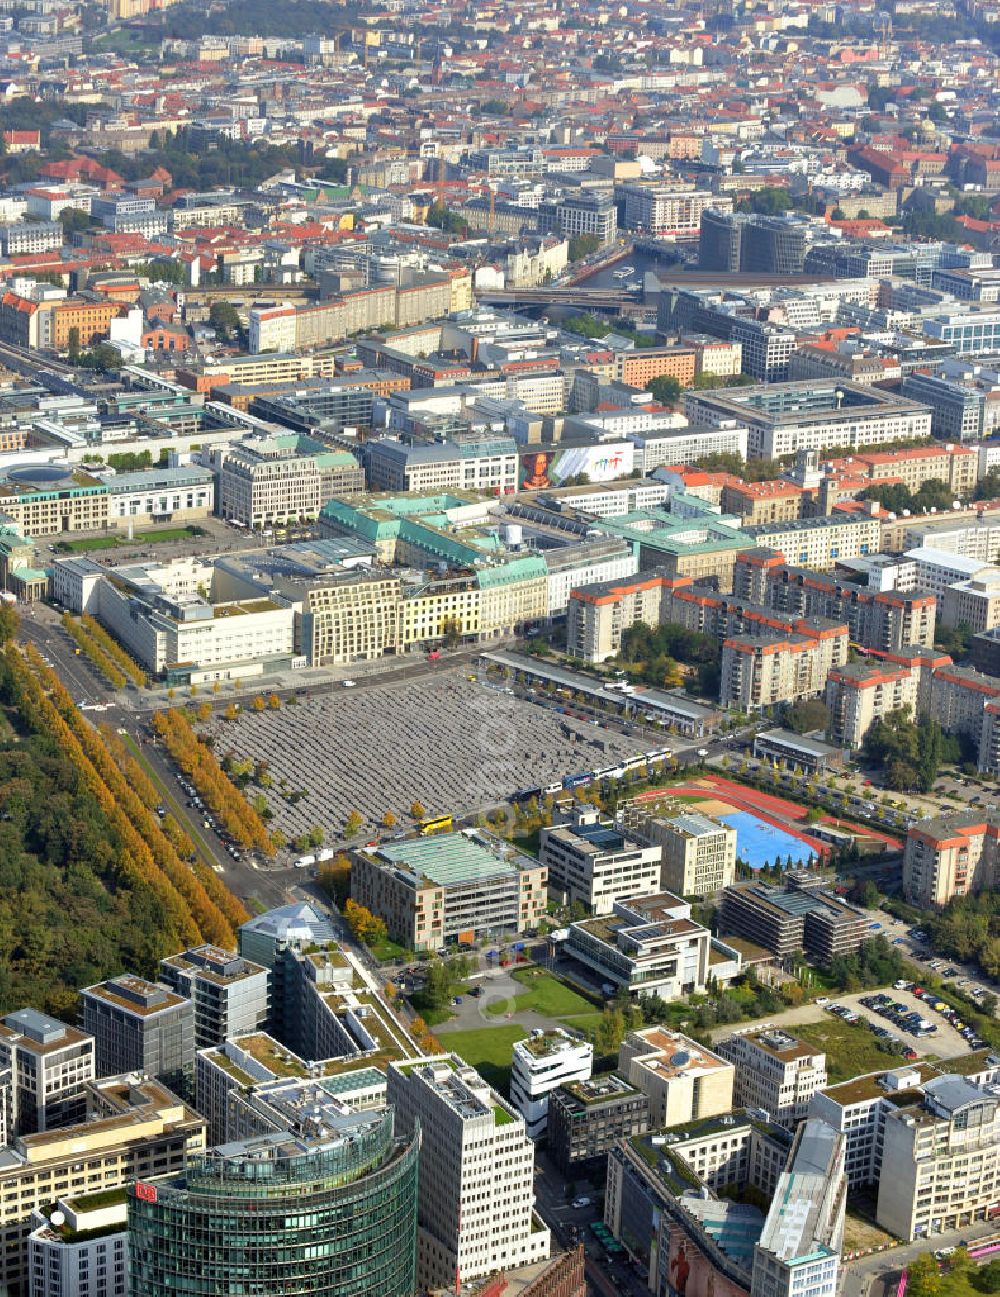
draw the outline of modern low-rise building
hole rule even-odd
[[[562,905],[583,904],[595,915],[609,915],[617,901],[662,891],[660,849],[634,840],[617,826],[603,821],[595,808],[579,807],[574,810],[571,822],[541,829],[538,860],[547,868],[549,893]]]
[[[726,1114],[732,1109],[735,1069],[732,1063],[680,1033],[657,1026],[629,1032],[620,1050],[618,1071],[636,1088],[648,1097],[650,1126],[656,1130],[682,1125],[693,1120]]]
[[[547,870],[544,864],[483,833],[468,831],[387,843],[353,852],[351,881],[352,897],[385,922],[391,936],[411,950],[435,950],[451,941],[472,941],[479,936],[497,937],[535,928],[547,907]]]
[[[799,1041],[789,1034],[775,1027],[755,1031],[737,1032],[716,1044],[718,1055],[736,1066],[734,1101],[738,1106],[763,1110],[770,1121],[792,1131],[807,1115],[811,1096],[827,1084],[826,1055]]]
[[[616,902],[610,915],[571,923],[562,953],[583,965],[608,994],[619,992],[630,994],[655,993],[668,1000],[703,991],[711,975],[723,981],[737,974],[740,960],[728,947],[715,948],[709,930],[691,920],[691,905],[668,892]]]
[[[550,1095],[558,1087],[572,1082],[589,1080],[593,1066],[593,1046],[587,1041],[573,1037],[561,1029],[544,1030],[536,1029],[524,1039],[514,1043],[510,1087],[511,1102],[524,1118],[526,1131],[530,1138],[536,1139],[546,1132]]]
[[[610,1148],[617,1142],[645,1132],[649,1127],[649,1100],[646,1094],[614,1074],[597,1078],[564,1083],[549,1095],[547,1127],[547,1149],[554,1162],[567,1177],[599,1172]]]
[[[733,934],[771,951],[783,960],[800,949],[819,964],[828,965],[836,955],[851,955],[869,935],[866,915],[829,892],[808,875],[789,873],[782,889],[754,882],[736,883],[723,890],[719,926],[720,934]]]
[[[519,462],[517,445],[512,438],[497,434],[486,436],[471,432],[461,435],[455,433],[445,440],[402,440],[395,438],[383,438],[369,442],[364,449],[369,490],[433,494],[455,489],[483,491],[497,496],[517,491]]]
[[[451,1288],[501,1270],[548,1259],[551,1235],[534,1214],[534,1148],[527,1135],[523,1119],[473,1070],[452,1054],[389,1065],[387,1099],[402,1132],[421,1131],[417,1281],[422,1286]]]

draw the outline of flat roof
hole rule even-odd
[[[514,860],[503,857],[463,833],[451,833],[403,841],[379,847],[377,854],[384,859],[409,869],[440,887],[455,886],[504,875],[514,875],[518,872]]]

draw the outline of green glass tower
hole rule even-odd
[[[219,1147],[192,1161],[183,1174],[133,1185],[129,1191],[131,1291],[147,1297],[411,1297],[415,1290],[419,1130],[408,1140],[395,1139],[392,1111],[345,1113],[332,1129],[328,1120],[313,1134],[274,1133]]]

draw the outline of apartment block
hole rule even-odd
[[[511,1102],[524,1119],[529,1138],[536,1139],[546,1131],[550,1096],[559,1086],[590,1079],[593,1066],[593,1046],[587,1041],[573,1037],[561,1029],[548,1030],[534,1029],[526,1039],[514,1043],[510,1087]]]
[[[620,353],[615,360],[615,380],[643,390],[651,380],[660,377],[674,377],[682,387],[690,386],[694,380],[696,372],[696,355],[694,350],[684,347],[664,347],[660,348],[640,348]]]
[[[902,876],[904,897],[911,903],[923,907],[943,907],[955,897],[995,889],[1000,883],[1000,825],[989,815],[962,812],[929,820],[921,820],[909,828],[905,844]]]
[[[908,707],[915,715],[919,677],[906,666],[895,666],[888,662],[883,665],[856,662],[846,664],[831,671],[827,678],[825,698],[830,717],[829,734],[831,741],[839,746],[854,749],[859,748],[873,725],[893,712]]]
[[[418,1208],[419,1230],[417,1268],[418,1283],[428,1287],[453,1287],[496,1272],[548,1259],[551,1235],[534,1214],[534,1148],[527,1135],[523,1119],[473,1070],[452,1054],[410,1062],[389,1064],[386,1102],[395,1109],[398,1129],[405,1134],[419,1125],[422,1137]]]
[[[602,821],[596,809],[580,807],[574,810],[571,823],[541,829],[538,860],[548,870],[548,893],[564,905],[579,902],[596,915],[610,914],[616,901],[661,892],[661,854],[658,847],[635,841],[614,825]]]
[[[130,1074],[110,1076],[87,1084],[87,1121],[53,1131],[20,1136],[7,1148],[0,1169],[0,1282],[13,1297],[27,1297],[29,1292],[28,1239],[34,1227],[32,1215],[62,1197],[96,1194],[116,1190],[137,1179],[146,1179],[182,1170],[190,1156],[205,1148],[205,1122],[160,1083]]]
[[[847,662],[849,641],[847,626],[818,619],[802,619],[804,632],[777,638],[754,635],[738,635],[724,640],[722,653],[720,703],[750,713],[780,703],[822,695],[830,672]],[[805,630],[807,621],[813,623]]]
[[[994,1216],[1000,1184],[1000,1101],[996,1094],[964,1077],[945,1075],[925,1082],[921,1096],[899,1105],[885,1117],[876,1217],[878,1224],[905,1240],[930,1238],[939,1233],[958,1230]]]
[[[562,1084],[548,1096],[547,1147],[554,1162],[566,1176],[575,1176],[599,1170],[610,1148],[617,1142],[645,1132],[649,1127],[649,1101],[647,1095],[614,1074],[591,1080],[580,1080]]]
[[[744,527],[753,545],[780,551],[794,565],[823,571],[833,568],[836,562],[878,553],[881,541],[881,523],[877,516],[852,516],[836,515],[762,523]]]
[[[939,481],[948,486],[957,498],[970,495],[979,477],[978,453],[976,448],[949,442],[927,447],[917,447],[892,451],[860,451],[845,459],[830,461],[829,470],[847,469],[854,475],[858,473],[874,483],[888,480],[899,481],[915,494],[926,482]],[[907,389],[911,379],[907,379],[903,387],[904,395],[911,395],[920,400],[916,393]]]
[[[6,1140],[22,1135],[47,1131],[83,1120],[86,1113],[86,1084],[95,1077],[95,1043],[92,1036],[30,1008],[6,1014],[0,1026],[0,1072],[10,1071],[11,1099]]]
[[[985,569],[969,579],[957,581],[946,588],[940,597],[940,618],[943,625],[951,627],[966,626],[974,633],[982,633],[991,630],[1000,624],[1000,568]]]
[[[194,1068],[194,1006],[191,1000],[135,975],[125,974],[81,990],[81,1017],[84,1031],[93,1036],[95,1042],[97,1074],[101,1076],[131,1072],[152,1076],[182,1096],[191,1092]]]
[[[222,1043],[226,1040],[262,1028],[268,1020],[269,989],[267,969],[235,953],[206,944],[160,960],[159,974],[161,982],[180,996],[193,1002],[195,1047],[199,1049]]]
[[[717,1054],[735,1065],[734,1101],[738,1106],[762,1110],[768,1114],[767,1119],[791,1131],[806,1117],[811,1096],[827,1084],[826,1055],[777,1028],[766,1028],[762,1030],[735,1034],[716,1044]]]
[[[775,612],[803,617],[817,616],[847,623],[852,642],[885,652],[900,652],[912,645],[932,647],[936,622],[936,601],[932,593],[869,589],[835,574],[829,574],[786,563],[782,553],[773,548],[754,548],[740,555],[734,568],[734,594]],[[838,555],[834,563],[843,562],[843,557]]]

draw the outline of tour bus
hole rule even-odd
[[[429,835],[440,832],[450,831],[453,827],[453,818],[451,814],[425,818],[417,821],[417,830],[422,835]]]

